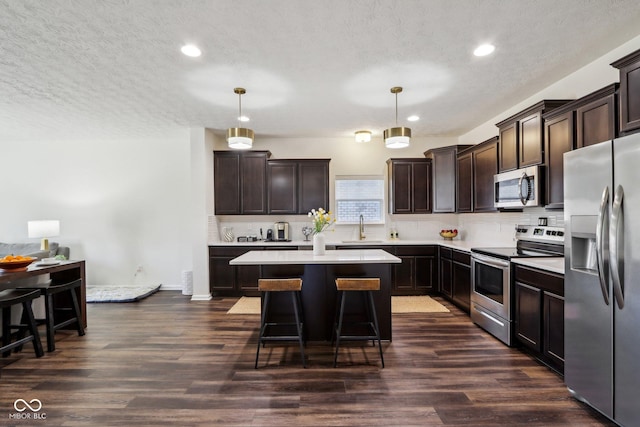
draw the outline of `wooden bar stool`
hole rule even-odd
[[[336,287],[339,294],[340,308],[338,319],[334,325],[334,331],[336,339],[336,346],[334,360],[334,367],[336,367],[340,344],[341,340],[358,341],[358,340],[365,341],[373,340],[377,340],[382,366],[384,369],[384,361],[375,306],[372,292],[380,290],[380,278],[336,278]],[[351,322],[345,323],[344,319],[345,303],[347,294],[354,292],[361,293],[364,298],[364,306],[367,317],[367,321]],[[343,330],[343,326],[359,326],[366,326],[367,332],[360,335],[342,335]]]
[[[302,305],[300,296],[302,285],[302,279],[298,278],[285,278],[281,279],[258,279],[258,286],[259,290],[264,293],[260,331],[258,340],[255,364],[257,370],[260,349],[261,345],[264,346],[267,341],[298,341],[299,343],[303,367],[306,367],[303,338],[303,316]],[[272,292],[290,292],[294,314],[295,322],[267,322],[267,318],[269,309],[270,297]],[[274,329],[279,327],[294,326],[296,327],[297,335],[275,335],[267,334],[267,329]]]
[[[21,348],[24,343],[32,342],[36,357],[40,357],[44,355],[43,350],[32,309],[32,301],[40,296],[40,290],[28,290],[13,289],[0,291],[0,309],[2,313],[2,344],[0,351],[4,357],[9,356],[13,348]],[[11,324],[11,312],[13,307],[22,304],[23,314],[22,318],[27,321],[19,324]],[[12,343],[12,330],[18,329],[17,339]],[[31,335],[24,337],[23,331],[28,329]]]
[[[37,289],[45,298],[45,319],[36,319],[37,322],[44,322],[46,326],[47,344],[47,351],[51,352],[55,351],[55,331],[75,323],[79,337],[85,335],[81,313],[76,293],[76,289],[80,288],[82,284],[82,279],[78,279],[67,283],[54,284],[50,281],[46,283],[31,285],[22,289]],[[66,293],[71,303],[71,307],[55,307],[54,302],[54,295]],[[55,317],[56,313],[66,313],[72,313],[67,319],[55,323]]]

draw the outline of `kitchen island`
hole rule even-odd
[[[385,340],[391,340],[391,264],[400,263],[401,259],[381,249],[360,249],[356,250],[327,250],[325,255],[318,256],[309,250],[286,250],[250,251],[229,261],[229,265],[249,265],[260,266],[262,278],[284,278],[299,277],[303,279],[302,294],[305,333],[309,341],[330,341],[336,309],[337,293],[334,280],[339,277],[379,277],[381,282],[380,291],[374,293],[374,300],[379,323],[381,338]],[[272,300],[271,320],[291,311],[289,299],[276,294]],[[355,312],[363,312],[364,308],[358,300],[353,298],[347,310]]]

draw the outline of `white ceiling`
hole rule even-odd
[[[398,95],[399,124],[411,126],[414,136],[462,134],[639,34],[640,8],[635,0],[225,0],[0,0],[0,141],[29,139],[153,137],[188,127],[206,127],[222,134],[227,127],[237,126],[238,98],[232,90],[239,85],[248,89],[242,100],[243,112],[252,118],[248,126],[260,137],[349,136],[357,129],[370,129],[376,135],[395,124],[394,97],[389,91],[392,86],[404,86],[404,92]],[[471,51],[482,42],[492,42],[498,47],[491,57],[476,58]],[[195,60],[182,55],[179,48],[186,42],[198,44],[204,54]],[[405,117],[416,113],[422,120],[408,124]]]

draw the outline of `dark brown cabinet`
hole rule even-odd
[[[329,159],[295,159],[285,159],[281,160],[268,160],[267,165],[268,214],[306,214],[312,209],[324,208],[329,211]]]
[[[619,69],[620,79],[620,94],[619,98],[620,120],[620,131],[622,135],[633,133],[640,130],[640,49],[626,56],[611,64],[613,66]]]
[[[387,161],[389,174],[389,212],[393,214],[431,213],[431,159],[390,159]]]
[[[457,212],[462,213],[469,212],[473,212],[473,193],[474,189],[473,182],[473,151],[466,150],[459,153],[457,157],[457,170],[456,193],[456,200]]]
[[[514,270],[515,296],[515,333],[517,341],[537,358],[544,363],[562,374],[564,366],[564,279],[562,275],[520,265],[515,265]]]
[[[257,281],[262,275],[261,266],[253,265],[249,265],[235,266],[229,265],[229,261],[251,250],[295,250],[295,247],[272,246],[247,246],[241,247],[219,246],[209,246],[209,270],[210,292],[215,296],[259,296]]]
[[[430,293],[432,291],[436,290],[438,280],[437,255],[438,251],[437,246],[430,245],[428,246],[396,246],[393,253],[402,260],[401,264],[393,264],[392,283],[392,295],[413,295]]]
[[[497,136],[477,145],[473,151],[473,212],[492,211],[496,210],[494,203],[494,176],[498,171],[498,145]]]
[[[544,135],[542,115],[571,101],[569,100],[544,100],[496,124],[499,129],[500,142],[499,153],[499,172],[541,164],[544,162]]]
[[[307,160],[298,160],[298,214],[306,214],[313,209],[317,209],[321,207],[328,211],[330,210],[329,199],[329,159],[312,159]]]
[[[564,205],[563,170],[563,154],[574,149],[575,134],[574,117],[574,112],[572,109],[568,111],[562,111],[558,114],[555,109],[550,115],[544,115],[545,137],[546,175],[545,186],[546,184],[546,208],[551,209],[562,209]]]
[[[267,213],[266,171],[267,165],[267,160],[270,155],[268,151],[248,151],[243,152],[229,151],[214,151],[214,195],[215,215],[234,215],[241,214],[254,215]]]
[[[576,148],[579,148],[596,144],[605,141],[615,139],[618,135],[617,112],[618,83],[615,83],[579,99],[575,101],[576,119]]]
[[[431,159],[432,163],[432,175],[433,213],[451,213],[456,212],[456,190],[457,168],[457,153],[460,151],[470,147],[469,145],[454,145],[430,150],[424,153],[426,157]]]
[[[471,275],[470,254],[458,250],[442,247],[440,247],[440,292],[451,301],[469,314],[470,307]]]
[[[298,205],[298,166],[297,162],[288,160],[268,160],[267,165],[268,214],[296,214]]]

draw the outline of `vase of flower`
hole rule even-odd
[[[312,230],[314,235],[313,238],[313,255],[325,255],[326,247],[326,243],[324,231],[336,221],[331,218],[331,212],[325,211],[322,207],[317,210],[313,209],[307,215],[313,219],[313,225]]]
[[[325,255],[326,249],[326,242],[324,233],[320,232],[322,233],[318,233],[314,234],[313,239],[313,255]]]

